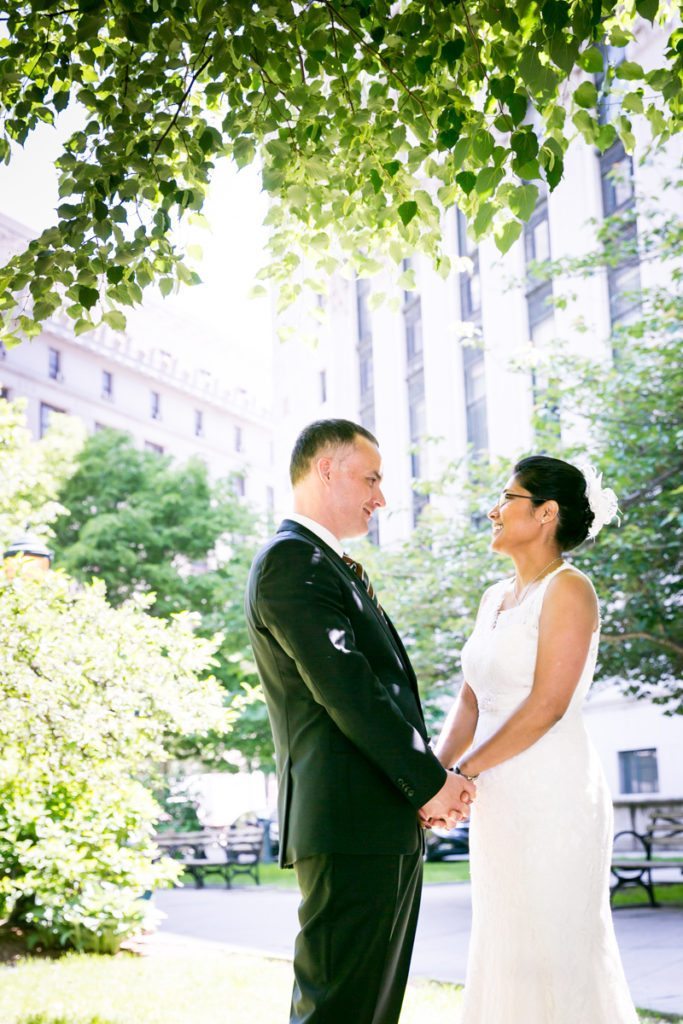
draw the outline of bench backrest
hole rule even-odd
[[[645,837],[654,851],[683,851],[683,814],[669,813],[665,810],[660,809],[651,813],[650,822]]]

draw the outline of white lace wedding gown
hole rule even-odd
[[[585,730],[580,710],[594,673],[599,631],[595,632],[579,685],[563,718],[529,749],[480,775],[470,828],[473,922],[461,1024],[638,1024],[626,982],[612,925],[608,888],[613,823],[611,799],[598,758]],[[511,582],[505,579],[492,587],[486,595],[473,633],[462,651],[463,675],[478,697],[479,715],[475,746],[497,730],[529,693],[533,682],[541,605],[550,580],[567,566],[563,565],[543,579],[538,587],[517,607],[498,611]]]

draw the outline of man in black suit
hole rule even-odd
[[[475,787],[464,778],[446,772],[430,750],[414,673],[398,634],[380,607],[361,566],[344,562],[341,540],[366,534],[374,511],[385,504],[381,488],[381,461],[376,439],[367,430],[346,420],[324,420],[306,427],[295,444],[290,467],[296,510],[258,554],[251,569],[246,598],[246,612],[252,645],[265,693],[275,743],[279,788],[280,863],[294,867],[302,894],[295,952],[291,1024],[396,1024],[400,1014],[414,938],[421,890],[423,843],[420,824],[438,820],[450,827],[467,815]]]

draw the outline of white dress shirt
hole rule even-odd
[[[342,558],[344,553],[343,547],[337,537],[331,533],[328,529],[316,521],[304,515],[296,513],[291,513],[284,517],[303,526],[320,538]]]

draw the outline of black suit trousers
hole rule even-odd
[[[294,961],[295,978],[292,1001],[290,1024],[398,1024],[404,995],[420,905],[423,856],[421,839],[418,850],[410,855],[321,854],[301,859],[294,866],[302,895],[299,911],[300,931],[296,939]]]

